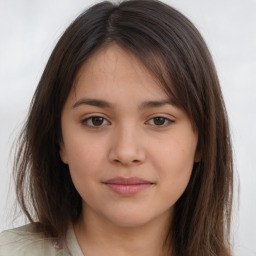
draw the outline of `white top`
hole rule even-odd
[[[5,231],[0,234],[0,256],[84,256],[80,248],[78,243],[73,229],[73,225],[70,225],[68,229],[64,245],[60,248],[54,239],[50,238],[43,238],[42,234],[34,232],[34,224],[29,224],[15,229]],[[249,249],[244,248],[241,246],[237,246],[233,249],[235,250],[234,256],[256,256],[256,253]]]
[[[34,228],[34,224],[30,224],[14,229],[5,231],[0,234],[0,256],[84,256],[79,246],[73,229],[73,225],[69,226],[64,245],[59,246],[54,239],[50,238],[43,238],[42,234],[33,232]]]

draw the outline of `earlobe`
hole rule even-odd
[[[202,156],[200,151],[198,150],[197,150],[194,157],[194,161],[195,163],[199,163],[201,160]]]
[[[60,149],[59,151],[60,157],[62,161],[64,164],[68,164],[68,159],[67,154],[64,143],[62,140],[59,144]]]

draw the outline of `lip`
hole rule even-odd
[[[124,196],[129,196],[134,195],[152,186],[154,183],[151,182],[147,180],[142,179],[138,177],[127,177],[129,178],[121,177],[116,177],[112,179],[110,179],[108,180],[103,182],[109,189],[118,194]]]

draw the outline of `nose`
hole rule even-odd
[[[146,158],[146,156],[142,141],[142,138],[139,133],[137,128],[135,127],[131,128],[125,127],[127,128],[121,128],[117,129],[114,133],[111,141],[111,145],[109,155],[109,159],[112,163],[116,164],[120,164],[124,166],[134,165],[138,165],[144,162]]]

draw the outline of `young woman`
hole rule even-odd
[[[93,256],[97,255],[198,256],[231,256],[229,236],[233,181],[232,156],[227,116],[216,72],[211,56],[201,35],[188,19],[171,7],[155,0],[132,0],[116,4],[104,2],[95,5],[80,15],[68,28],[58,42],[49,60],[35,93],[26,124],[21,135],[15,166],[16,190],[19,203],[31,224],[17,229],[3,232],[0,236],[0,255],[78,255]]]

